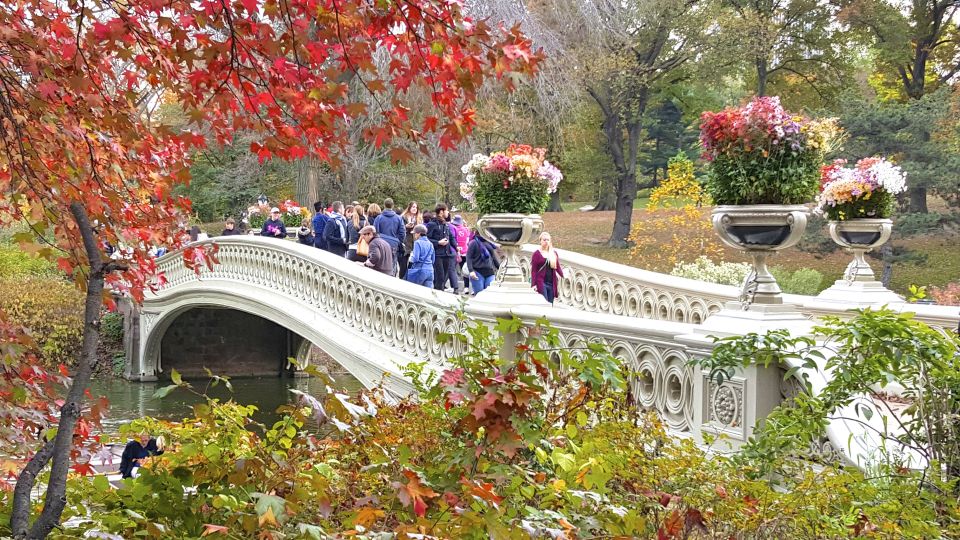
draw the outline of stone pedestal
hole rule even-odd
[[[853,260],[849,263],[842,278],[838,280],[829,288],[821,292],[808,306],[815,308],[819,305],[828,305],[842,303],[854,308],[868,307],[903,302],[903,298],[886,288],[876,279],[872,269],[865,259],[866,253],[883,244],[889,239],[892,229],[892,221],[888,219],[861,218],[844,221],[830,221],[829,230],[831,238],[853,256]]]
[[[780,365],[764,366],[750,365],[736,371],[733,377],[719,385],[697,366],[694,373],[694,424],[699,430],[694,434],[700,444],[716,436],[711,446],[721,451],[733,451],[745,443],[768,414],[781,403],[780,380]],[[677,341],[687,346],[691,355],[703,357],[712,353],[714,339],[756,333],[761,335],[771,330],[784,329],[795,335],[809,334],[815,323],[799,312],[799,306],[791,304],[751,304],[747,310],[741,302],[728,302],[722,310],[710,316],[690,334],[677,337]]]

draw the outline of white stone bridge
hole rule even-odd
[[[210,347],[229,361],[243,362],[244,352],[262,346],[268,334],[277,340],[271,352],[281,356],[301,356],[311,343],[321,348],[369,388],[383,381],[387,388],[402,395],[413,389],[401,374],[401,365],[422,360],[438,367],[460,352],[457,341],[439,342],[438,334],[461,332],[465,324],[458,311],[472,319],[490,321],[494,316],[513,314],[530,325],[545,316],[560,333],[566,346],[601,341],[635,373],[630,388],[640,406],[658,411],[672,432],[702,441],[704,433],[725,434],[733,446],[749,437],[755,422],[798,389],[795,382],[782,380],[783,369],[749,369],[719,387],[689,363],[690,358],[709,354],[713,341],[707,336],[745,333],[771,327],[769,323],[752,324],[750,318],[713,325],[723,317],[708,318],[740,294],[736,288],[653,273],[561,250],[565,273],[556,308],[545,305],[499,305],[496,309],[384,275],[318,249],[289,242],[251,236],[217,237],[219,265],[198,275],[184,266],[181,252],[166,255],[158,263],[167,280],[154,295],[149,293],[129,333],[135,337],[128,345],[127,378],[148,381],[168,374],[171,367],[184,371],[183,357],[199,363]],[[859,427],[836,421],[828,429],[819,451],[855,463],[867,460],[875,447]],[[893,309],[916,311],[918,318],[935,326],[956,328],[958,317],[957,308],[900,304],[890,305]],[[786,301],[797,305],[810,317],[828,313],[842,315],[857,305],[786,295]],[[824,383],[823,373],[808,373],[815,390]],[[176,355],[180,357],[176,366],[167,365]],[[529,245],[522,258],[536,249]]]

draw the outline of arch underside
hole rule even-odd
[[[382,383],[390,391],[400,395],[411,393],[414,387],[401,376],[402,366],[415,361],[423,360],[393,349],[353,328],[346,328],[320,310],[290,302],[288,298],[270,293],[269,289],[245,287],[223,280],[206,279],[180,285],[159,299],[153,299],[144,303],[144,313],[151,315],[153,320],[144,330],[142,359],[144,372],[156,374],[160,367],[160,344],[168,328],[182,313],[195,308],[224,308],[237,310],[267,319],[295,333],[324,350],[367,388],[372,388]]]

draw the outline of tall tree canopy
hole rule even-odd
[[[874,80],[881,88],[886,87],[887,93],[882,92],[878,98],[898,101],[918,100],[946,85],[955,83],[960,71],[960,0],[912,0],[908,2],[897,0],[853,0],[846,3],[839,15],[840,20],[859,30],[872,40],[876,52],[877,74]],[[929,181],[935,176],[908,168],[908,173],[921,172],[911,176],[909,196],[910,212],[927,212],[927,190],[934,187]],[[930,142],[939,126],[929,125],[910,135],[923,144]]]
[[[104,282],[141,300],[157,269],[148,252],[153,244],[180,245],[188,202],[172,195],[172,187],[188,181],[189,152],[209,145],[228,144],[239,131],[255,136],[250,148],[261,160],[311,157],[337,165],[353,118],[364,116],[373,119],[363,134],[374,147],[388,147],[394,161],[410,159],[410,151],[391,140],[406,139],[419,146],[427,133],[438,133],[441,146],[452,149],[474,124],[470,103],[485,80],[494,76],[511,89],[521,74],[531,73],[540,59],[517,29],[500,31],[462,16],[458,2],[447,0],[401,0],[397,2],[368,2],[364,0],[149,0],[133,2],[23,0],[0,8],[0,223],[27,222],[40,240],[39,254],[54,259],[87,290],[83,352],[61,411],[56,436],[47,437],[19,477],[11,523],[16,538],[44,538],[58,522],[63,509],[68,458],[96,351],[99,312],[104,296]],[[180,130],[151,122],[147,110],[162,96],[180,105],[189,123]],[[38,474],[53,460],[42,513],[30,524],[30,493]],[[427,91],[434,113],[412,116],[405,100],[412,87]],[[377,105],[351,98],[347,84],[362,84]],[[191,249],[186,259],[197,265],[205,260],[204,254]],[[106,258],[106,245],[119,246],[118,258]],[[390,57],[384,66],[373,61],[379,54]]]

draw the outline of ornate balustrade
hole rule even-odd
[[[722,308],[725,303],[738,300],[740,288],[672,276],[640,269],[565,250],[558,249],[566,278],[560,284],[558,299],[564,305],[589,312],[698,324]],[[887,305],[895,311],[916,313],[916,318],[932,326],[943,328],[956,328],[960,319],[960,309],[952,306],[920,305],[901,302]],[[811,317],[828,315],[845,316],[859,304],[825,301],[813,296],[785,294],[784,302],[798,305],[803,313]],[[529,272],[530,256],[537,246],[525,245],[522,250],[521,258],[525,271]]]
[[[278,323],[324,349],[366,385],[378,384],[387,373],[386,387],[400,394],[413,389],[402,377],[400,366],[413,361],[427,361],[435,367],[461,352],[459,341],[437,339],[441,333],[462,333],[461,310],[471,319],[490,321],[494,315],[515,315],[530,327],[543,316],[559,331],[565,345],[572,347],[591,342],[601,342],[630,369],[632,394],[642,407],[659,412],[671,432],[701,440],[705,433],[724,435],[734,445],[747,439],[757,421],[796,390],[783,382],[780,368],[750,368],[718,386],[690,364],[690,359],[711,353],[710,325],[698,324],[738,294],[737,289],[644,271],[565,251],[560,254],[567,276],[560,290],[563,306],[484,304],[478,300],[464,304],[456,295],[435,291],[384,275],[328,253],[295,243],[247,236],[217,238],[219,264],[197,274],[183,266],[182,252],[168,254],[158,262],[166,280],[144,301],[136,356],[128,370],[129,378],[150,379],[161,370],[159,348],[163,334],[178,315],[194,307],[225,307],[250,312]],[[870,454],[872,442],[850,446],[859,427],[833,421],[818,448],[825,454],[843,454],[847,461],[855,462]],[[924,320],[956,325],[956,310],[903,304]],[[830,305],[809,309],[810,313],[843,313],[845,306]],[[815,370],[807,374],[822,386],[825,375]]]

